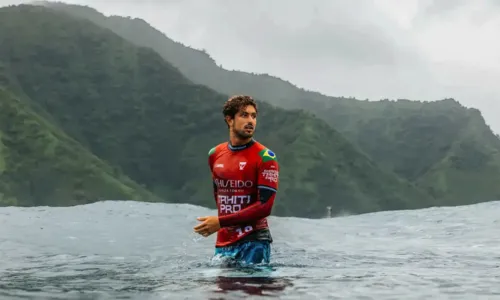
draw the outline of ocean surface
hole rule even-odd
[[[500,201],[469,206],[386,212],[312,220],[308,219],[271,217],[269,221],[274,239],[272,251],[272,263],[267,269],[243,270],[225,267],[212,257],[215,237],[201,238],[193,233],[192,228],[197,224],[196,217],[213,214],[213,210],[190,205],[152,204],[124,201],[107,201],[88,205],[64,208],[0,208],[0,299],[240,299],[244,298],[317,299],[500,299]]]

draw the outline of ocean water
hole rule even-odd
[[[196,217],[213,214],[214,210],[188,205],[143,203],[124,201],[106,201],[87,205],[63,208],[38,207],[34,208],[0,208],[0,299],[240,299],[244,298],[317,299],[500,299],[500,201],[461,207],[385,212],[317,220],[273,217],[269,219],[274,239],[271,264],[267,269],[243,270],[225,267],[212,257],[215,237],[201,238],[193,233],[192,228],[197,224]]]

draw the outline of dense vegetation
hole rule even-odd
[[[214,207],[206,153],[214,145],[227,139],[227,129],[222,121],[221,106],[228,96],[191,82],[153,50],[137,46],[113,33],[86,20],[74,18],[43,7],[23,5],[0,9],[0,44],[9,46],[0,48],[0,61],[4,61],[5,86],[19,97],[3,96],[7,99],[17,99],[21,109],[14,105],[11,110],[27,111],[39,120],[41,132],[48,137],[38,142],[30,132],[25,133],[23,118],[17,123],[8,119],[13,114],[2,110],[2,121],[23,134],[13,136],[23,139],[23,145],[29,145],[31,152],[25,152],[20,144],[7,144],[10,153],[17,153],[16,162],[25,166],[24,173],[31,173],[24,180],[29,184],[44,187],[44,192],[34,189],[27,195],[20,189],[6,189],[2,191],[27,205],[47,204],[54,205],[85,203],[99,199],[115,198],[149,200],[153,198],[142,186],[165,201],[190,203]],[[326,206],[331,205],[335,211],[365,212],[379,210],[424,207],[433,204],[431,197],[391,172],[382,170],[341,135],[322,120],[300,110],[286,110],[261,102],[257,139],[276,152],[282,168],[280,191],[274,214],[314,217],[323,215]],[[73,193],[86,193],[88,197],[69,197],[65,202],[63,194],[55,196],[51,194],[62,187]],[[56,144],[66,147],[72,156],[57,155],[53,158],[54,139],[64,141]],[[89,170],[99,175],[99,184],[84,184]],[[1,180],[8,187],[17,184],[15,177],[6,177]],[[48,176],[47,170],[63,170],[66,176]],[[80,183],[76,187],[67,182],[72,178]],[[97,157],[93,165],[88,150]],[[49,155],[44,165],[42,155]],[[4,145],[10,140],[1,136]],[[131,178],[136,184],[126,179],[122,173]]]
[[[35,113],[25,102],[0,87],[0,205],[17,205],[21,206],[42,205],[67,205],[92,202],[107,199],[159,200],[150,193],[90,153],[79,144]]]
[[[328,97],[315,92],[306,91],[278,78],[263,74],[259,75],[222,69],[205,52],[189,48],[172,40],[142,20],[116,16],[106,17],[93,9],[76,5],[50,4],[51,7],[88,19],[102,27],[107,28],[137,45],[149,47],[158,52],[162,57],[180,70],[188,78],[224,94],[247,93],[259,99],[287,109],[305,109],[324,121],[337,130],[381,167],[394,172],[403,178],[421,186],[424,190],[437,198],[436,204],[458,204],[500,199],[500,164],[496,155],[500,149],[498,137],[492,133],[477,110],[467,109],[452,99],[433,102],[425,102],[401,100],[395,101],[386,100],[373,102],[361,101],[351,98]]]

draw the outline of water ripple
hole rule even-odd
[[[453,208],[433,208],[422,210],[378,213],[318,220],[273,217],[269,219],[275,242],[272,249],[272,265],[261,269],[234,269],[212,261],[214,235],[206,239],[195,237],[192,232],[196,217],[215,212],[210,210],[190,205],[174,204],[150,204],[131,202],[106,201],[89,205],[66,208],[0,208],[0,254],[2,261],[0,268],[0,297],[10,299],[236,299],[247,296],[287,299],[431,299],[500,299],[500,246],[495,239],[500,233],[499,218],[500,204],[496,202]]]

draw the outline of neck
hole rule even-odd
[[[229,141],[229,146],[228,144],[229,149],[233,151],[242,150],[247,148],[251,146],[254,142],[253,138],[241,139],[231,135]]]
[[[230,138],[229,140],[231,145],[234,146],[239,146],[244,145],[248,143],[252,140],[252,138],[242,139],[238,138],[234,136],[230,136]]]

